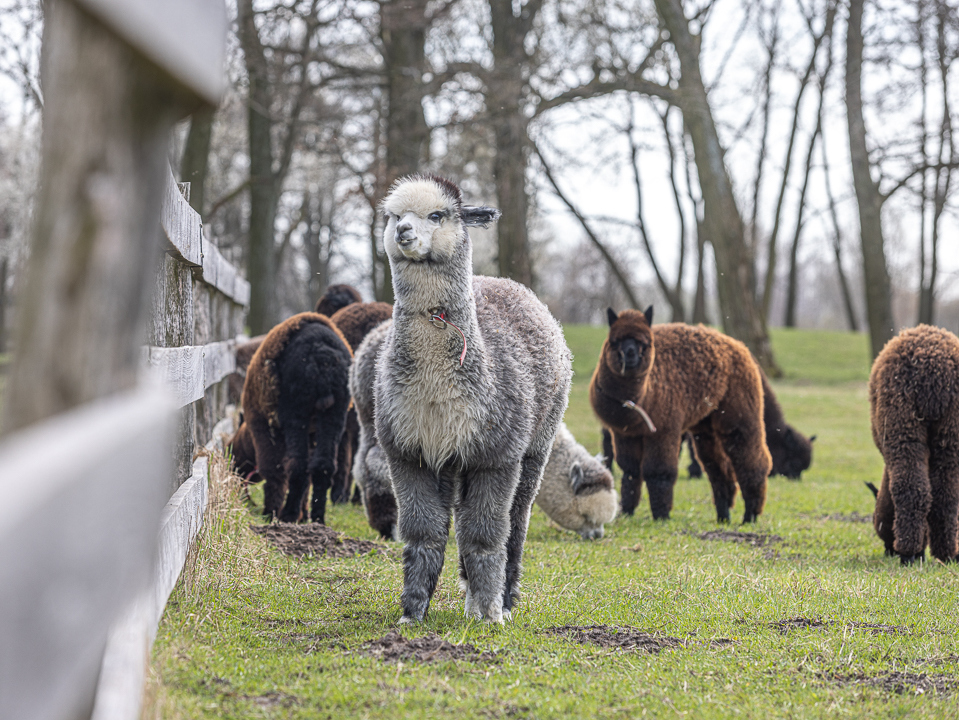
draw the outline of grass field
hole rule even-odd
[[[768,537],[751,544],[701,538],[717,529],[708,481],[679,478],[672,520],[653,523],[644,498],[635,517],[616,519],[602,541],[586,542],[551,525],[536,507],[525,552],[524,596],[511,624],[496,628],[463,619],[454,540],[426,624],[402,632],[408,638],[429,638],[433,632],[458,648],[444,646],[422,661],[387,662],[371,654],[370,645],[397,627],[402,570],[398,544],[350,559],[294,559],[279,555],[248,529],[259,520],[237,502],[235,492],[219,484],[204,534],[158,631],[144,717],[183,718],[640,718],[959,718],[959,571],[933,562],[904,569],[884,555],[870,523],[855,521],[872,510],[872,497],[862,481],[879,479],[882,464],[869,436],[867,395],[868,355],[865,337],[834,333],[787,331],[774,333],[774,345],[787,376],[774,385],[789,421],[801,430],[818,435],[813,465],[800,482],[771,478],[765,511],[751,531]],[[567,337],[576,356],[574,385],[567,421],[575,435],[595,452],[600,432],[589,410],[586,389],[604,332],[602,328],[568,327]],[[375,539],[359,508],[338,506],[329,513],[328,524],[356,538]],[[605,643],[582,642],[554,627],[606,626],[589,632]]]

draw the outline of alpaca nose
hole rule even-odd
[[[415,234],[413,230],[412,225],[409,221],[403,221],[397,225],[395,232],[395,239],[397,243],[402,246],[409,245],[415,238]]]

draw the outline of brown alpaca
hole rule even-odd
[[[242,391],[248,367],[256,350],[266,337],[266,334],[252,337],[248,342],[237,345],[235,349],[235,371],[227,376],[228,382],[228,394],[229,402],[236,404],[240,402],[242,397]]]
[[[232,468],[236,474],[243,478],[245,482],[256,483],[263,479],[258,474],[256,460],[256,453],[250,426],[244,422],[244,418],[241,412],[240,423],[233,437],[228,443],[231,449]]]
[[[623,471],[621,498],[623,514],[632,514],[640,498],[642,482],[647,484],[654,519],[669,519],[683,433],[691,430],[698,456],[711,482],[718,521],[727,522],[738,484],[745,502],[744,522],[754,522],[763,509],[771,458],[765,443],[761,372],[744,344],[709,328],[675,323],[652,327],[652,306],[643,313],[631,309],[618,314],[608,309],[609,332],[590,385],[590,401],[599,420],[612,431],[615,459]]]
[[[343,432],[349,403],[348,375],[352,352],[339,330],[326,316],[313,313],[300,313],[274,327],[256,351],[249,365],[243,392],[244,425],[252,437],[258,473],[265,479],[264,514],[291,523],[302,518],[309,483],[313,483],[312,520],[321,523],[325,520],[326,493],[335,470],[337,449]]]
[[[885,464],[881,485],[877,495],[874,522],[877,534],[885,543],[887,554],[898,554],[904,566],[923,557],[927,538],[932,556],[945,562],[956,559],[959,527],[959,338],[947,331],[933,326],[920,325],[903,331],[887,343],[874,362],[869,383],[872,436]]]
[[[817,439],[815,435],[807,438],[795,428],[786,422],[782,409],[764,372],[762,376],[764,412],[764,424],[767,446],[772,458],[772,469],[769,476],[782,475],[790,479],[799,480],[803,471],[810,467],[812,460],[813,442]],[[688,467],[690,477],[700,478],[703,472],[696,458],[691,435],[687,433],[684,439],[688,442],[691,456],[691,461]]]
[[[392,304],[381,302],[364,303],[358,302],[349,304],[336,312],[330,319],[342,333],[350,347],[354,352],[369,332],[384,321],[392,318]],[[337,469],[332,481],[331,498],[332,503],[345,503],[350,501],[353,457],[358,449],[359,427],[355,408],[351,406],[347,415],[346,428],[338,450],[337,461]],[[359,502],[358,494],[355,501]]]
[[[317,302],[313,312],[331,317],[341,309],[351,304],[362,302],[362,298],[358,290],[352,286],[347,284],[330,285]]]

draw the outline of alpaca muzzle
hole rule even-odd
[[[405,222],[398,225],[395,232],[395,240],[397,244],[402,247],[408,247],[416,238],[416,234],[411,224]]]

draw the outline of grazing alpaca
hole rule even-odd
[[[872,436],[885,464],[881,485],[877,493],[874,523],[878,535],[885,543],[887,554],[898,553],[903,566],[923,557],[927,538],[932,556],[944,562],[954,560],[959,552],[957,537],[959,530],[959,338],[947,331],[933,326],[920,325],[903,331],[885,345],[873,364],[869,384]]]
[[[612,521],[618,512],[618,501],[612,475],[604,466],[601,460],[590,455],[584,447],[577,442],[564,423],[557,433],[549,460],[545,469],[536,502],[553,521],[564,528],[578,533],[585,539],[603,538],[604,524]]]
[[[349,385],[353,399],[359,427],[357,451],[354,455],[353,476],[360,490],[363,504],[369,524],[385,538],[395,539],[397,509],[388,467],[376,437],[374,424],[375,412],[374,385],[377,359],[384,340],[392,324],[392,320],[387,320],[372,330],[356,349],[353,363],[350,370]]]
[[[265,338],[266,334],[256,336],[245,342],[237,345],[235,349],[235,370],[227,376],[228,382],[228,402],[237,404],[241,402],[243,386],[249,364],[256,350]]]
[[[382,205],[387,217],[384,242],[392,270],[395,300],[393,323],[384,341],[375,373],[376,434],[389,463],[398,509],[398,534],[404,541],[403,622],[423,621],[443,565],[451,512],[455,520],[466,615],[495,622],[508,618],[519,595],[520,564],[530,512],[555,435],[567,404],[571,375],[571,357],[558,324],[530,290],[510,280],[472,276],[472,244],[466,226],[487,224],[499,216],[495,209],[463,206],[459,187],[444,178],[413,176],[397,181]]]
[[[326,316],[313,313],[300,313],[273,327],[250,361],[242,397],[244,424],[252,437],[258,472],[266,481],[264,492],[264,515],[277,516],[283,521],[296,522],[302,517],[310,479],[313,485],[311,517],[314,522],[324,523],[326,495],[335,468],[337,447],[342,434],[349,404],[348,375],[352,354],[341,334]],[[311,433],[316,445],[311,449]]]
[[[318,301],[314,309],[315,313],[325,315],[330,318],[337,312],[350,304],[362,302],[362,298],[358,290],[352,286],[347,284],[330,285]]]
[[[790,479],[801,479],[801,473],[811,466],[813,443],[817,437],[814,435],[808,438],[786,422],[780,405],[765,374],[763,374],[764,424],[767,446],[772,458],[772,469],[769,476],[782,475]],[[688,442],[691,459],[688,469],[690,477],[701,478],[702,470],[696,457],[691,434],[687,433],[683,438]]]
[[[652,327],[652,306],[643,313],[628,309],[619,315],[608,309],[610,330],[590,385],[590,401],[599,419],[612,433],[615,459],[623,470],[621,497],[623,514],[632,514],[639,500],[643,481],[647,484],[653,518],[667,520],[672,507],[682,435],[692,431],[698,456],[710,478],[718,521],[727,522],[738,482],[745,503],[744,522],[755,521],[763,508],[771,459],[764,439],[761,372],[744,344],[708,328],[675,323]]]
[[[368,333],[379,324],[392,317],[392,305],[382,302],[365,303],[355,302],[340,309],[330,318],[343,335],[351,349],[355,352]],[[358,449],[359,428],[355,409],[351,407],[347,415],[346,428],[340,443],[337,456],[337,469],[332,482],[330,498],[333,503],[347,503],[350,499],[353,458]]]

